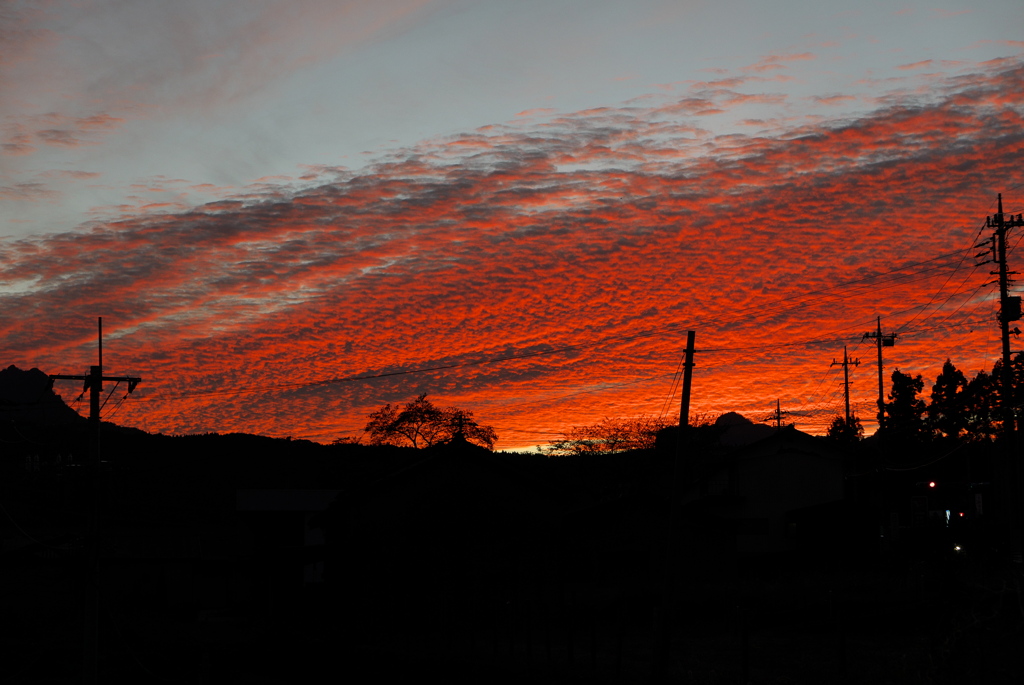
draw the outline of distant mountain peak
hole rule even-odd
[[[39,424],[66,423],[84,420],[81,416],[67,405],[60,396],[53,392],[53,384],[48,375],[37,368],[22,370],[13,364],[0,371],[0,420]]]

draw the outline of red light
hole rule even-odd
[[[930,488],[935,488],[936,486],[936,482],[934,481],[929,481],[928,486]]]
[[[959,512],[959,516],[961,517],[964,517],[964,512]]]

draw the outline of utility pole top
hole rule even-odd
[[[103,374],[102,345],[102,317],[98,317],[98,364],[90,367],[89,372],[83,375],[50,374],[51,382],[57,380],[84,380],[84,390],[90,393],[89,434],[88,463],[86,469],[90,484],[87,512],[88,530],[86,538],[86,560],[84,583],[84,623],[82,657],[82,682],[91,685],[98,682],[99,644],[99,598],[97,589],[100,585],[99,572],[99,554],[98,479],[100,475],[100,449],[101,427],[100,413],[103,406],[100,402],[103,381],[126,382],[128,396],[143,379],[130,376],[107,376]]]
[[[790,415],[792,412],[781,410],[781,400],[777,399],[775,412],[764,419],[766,421],[774,421],[776,429],[781,429],[782,425],[782,417]]]
[[[844,346],[844,352],[843,361],[839,362],[834,359],[830,366],[843,365],[844,375],[844,388],[845,410],[845,419],[848,426],[851,422],[851,418],[849,386],[850,385],[849,376],[849,369],[850,365],[859,366],[859,360],[851,360],[848,355],[847,346]]]
[[[880,316],[876,318],[877,326],[875,331],[871,331],[864,333],[862,340],[875,340],[877,349],[878,392],[877,407],[878,405],[877,420],[879,430],[883,427],[885,415],[884,380],[883,375],[883,362],[882,347],[894,347],[898,334],[894,332],[887,334],[883,334],[881,329]]]
[[[90,367],[89,373],[82,375],[50,374],[49,378],[53,381],[58,380],[78,380],[83,381],[83,393],[87,391],[90,393],[90,411],[89,420],[98,424],[100,420],[100,396],[104,381],[112,381],[116,383],[124,382],[127,386],[127,393],[131,394],[143,378],[130,376],[109,376],[103,374],[102,357],[102,317],[98,317],[98,364]]]

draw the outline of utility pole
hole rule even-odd
[[[998,270],[990,273],[998,276],[1000,292],[1000,313],[998,318],[1000,326],[1002,357],[1001,390],[1005,437],[1010,442],[1015,431],[1009,323],[1021,319],[1021,296],[1009,296],[1008,290],[1011,280],[1009,276],[1019,273],[1008,269],[1006,255],[1006,235],[1009,228],[1024,226],[1024,218],[1020,215],[1006,217],[1003,212],[1001,193],[997,195],[998,210],[995,216],[986,216],[986,227],[993,228],[992,247]]]
[[[986,217],[986,227],[993,229],[991,248],[999,270],[991,273],[998,276],[1000,295],[1000,312],[998,318],[1000,324],[1002,369],[1000,382],[1005,456],[1002,482],[1005,499],[1005,524],[1010,545],[1012,562],[1022,564],[1021,516],[1020,503],[1020,456],[1018,452],[1016,436],[1016,419],[1013,395],[1009,322],[1021,319],[1021,297],[1008,295],[1010,276],[1018,273],[1008,270],[1006,255],[1006,242],[1007,232],[1010,228],[1024,226],[1024,218],[1021,214],[1005,216],[1003,210],[1001,192],[997,197],[997,214]]]
[[[783,424],[781,423],[783,415],[791,413],[789,412],[783,412],[781,409],[781,404],[780,399],[777,399],[777,404],[775,412],[764,420],[770,420],[775,422],[775,427],[780,430]]]
[[[652,682],[658,683],[667,682],[669,678],[671,650],[672,607],[674,603],[675,574],[676,522],[678,518],[678,490],[683,454],[683,447],[689,427],[689,412],[691,392],[695,337],[695,331],[687,331],[687,342],[684,359],[684,366],[679,425],[676,441],[671,480],[669,484],[669,506],[665,545],[665,558],[663,563],[660,607],[656,607],[654,618],[654,627],[655,643],[653,647],[652,674]]]
[[[683,382],[680,413],[680,438],[682,432],[689,424],[689,409],[691,393],[691,388],[695,337],[695,331],[687,331],[687,344],[685,352]]]
[[[855,366],[859,365],[859,360],[853,360],[849,359],[847,351],[847,346],[844,346],[844,357],[842,362],[838,362],[834,359],[829,367],[842,364],[844,371],[844,387],[845,409],[845,421],[848,426],[851,421],[850,399],[849,388],[849,367],[851,364]]]
[[[103,375],[102,346],[102,317],[98,317],[98,364],[90,367],[89,373],[84,375],[50,374],[50,380],[75,380],[84,381],[84,389],[90,391],[89,436],[89,445],[87,461],[84,466],[89,486],[87,512],[87,531],[85,547],[85,567],[82,579],[84,586],[83,639],[83,684],[92,685],[98,682],[98,499],[98,483],[100,459],[100,399],[103,381],[126,382],[129,395],[143,379],[136,377]]]
[[[863,337],[862,340],[875,339],[877,346],[878,388],[878,410],[877,414],[878,430],[884,426],[885,409],[884,384],[883,367],[883,359],[882,348],[894,346],[897,335],[895,332],[883,335],[882,333],[879,316],[877,319],[877,327],[875,332],[866,332]]]

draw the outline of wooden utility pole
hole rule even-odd
[[[98,682],[98,564],[99,560],[98,539],[98,481],[100,466],[100,400],[103,381],[127,382],[128,393],[132,392],[142,379],[137,377],[103,375],[102,346],[102,317],[98,317],[98,364],[90,367],[89,373],[84,375],[50,374],[51,381],[62,380],[75,380],[84,381],[84,389],[90,392],[89,432],[89,444],[87,461],[84,465],[89,488],[87,511],[87,531],[85,547],[85,567],[82,574],[84,605],[83,610],[83,683],[90,685]]]
[[[1009,297],[1008,288],[1011,281],[1010,276],[1018,273],[1007,269],[1006,236],[1008,229],[1024,225],[1021,215],[1004,217],[1001,194],[998,194],[998,211],[994,217],[986,216],[986,227],[995,229],[993,234],[995,258],[999,269],[991,275],[998,275],[1000,294],[1000,313],[998,318],[1000,326],[1002,359],[1001,394],[1004,425],[1004,434],[1008,442],[1012,442],[1015,426],[1009,324],[1012,321],[1021,319],[1021,296]]]
[[[1000,312],[998,317],[1001,337],[1001,359],[1002,363],[1000,383],[1003,424],[1004,460],[1002,478],[1002,490],[1005,501],[1004,509],[1005,523],[1013,562],[1019,565],[1024,559],[1022,554],[1021,489],[1021,478],[1020,458],[1017,442],[1016,417],[1011,359],[1009,323],[1022,318],[1021,297],[1008,295],[1010,276],[1018,273],[1007,269],[1007,232],[1010,228],[1024,226],[1024,218],[1021,214],[1005,216],[1003,210],[1001,192],[997,197],[997,214],[986,217],[986,227],[993,229],[992,248],[998,269],[990,274],[998,276],[1000,295]]]
[[[842,362],[838,362],[834,359],[830,366],[842,365],[844,370],[844,388],[845,410],[845,420],[848,427],[851,420],[849,385],[849,367],[851,364],[855,366],[859,365],[859,360],[852,360],[848,357],[847,346],[844,346],[844,357]]]
[[[882,348],[894,346],[897,335],[895,332],[883,335],[882,333],[879,316],[877,319],[877,327],[875,332],[866,332],[863,337],[864,340],[871,339],[875,340],[877,348],[878,392],[878,410],[877,415],[878,429],[882,428],[884,424],[885,414],[885,397],[884,390],[883,357]]]
[[[789,414],[789,412],[783,412],[781,409],[781,402],[778,398],[775,412],[766,419],[764,420],[770,420],[775,422],[775,426],[777,430],[782,428],[782,419],[784,415]]]
[[[671,638],[672,608],[675,596],[675,552],[676,522],[678,518],[678,490],[683,454],[683,446],[689,426],[689,412],[691,392],[695,336],[695,331],[688,331],[684,362],[684,368],[679,425],[676,441],[671,478],[668,491],[668,517],[665,544],[665,558],[663,562],[661,596],[660,606],[656,608],[654,623],[655,644],[653,645],[652,682],[667,682],[671,665]]]
[[[683,382],[679,423],[680,429],[680,438],[682,432],[689,424],[689,411],[691,392],[692,375],[695,337],[695,331],[687,331],[687,344],[685,352]]]

